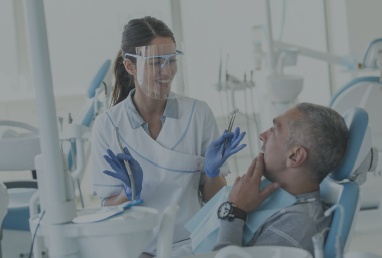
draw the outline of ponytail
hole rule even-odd
[[[122,51],[120,50],[119,50],[116,58],[113,65],[115,80],[114,90],[113,90],[111,102],[111,106],[113,106],[124,100],[129,94],[131,90],[135,88],[134,81],[134,77],[127,72],[123,63],[124,59],[122,55]]]

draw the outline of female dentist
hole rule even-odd
[[[112,96],[112,107],[96,118],[92,131],[92,139],[91,154],[94,185],[94,190],[104,205],[117,205],[133,199],[135,189],[136,198],[144,200],[144,205],[154,208],[161,212],[169,205],[180,205],[174,232],[174,247],[186,244],[190,234],[183,226],[201,207],[201,202],[210,200],[226,183],[225,176],[229,173],[226,159],[244,148],[245,144],[239,145],[246,133],[237,128],[234,133],[226,131],[219,137],[216,121],[210,108],[205,102],[180,95],[185,87],[181,60],[184,54],[176,44],[173,34],[166,24],[154,17],[146,17],[132,20],[123,28],[121,49],[114,62],[115,86]],[[150,257],[155,253],[156,237],[149,245],[141,257]],[[134,181],[130,179],[126,165],[130,166]],[[125,152],[121,154],[119,140]],[[224,155],[222,155],[223,144],[225,147]],[[132,188],[131,181],[135,182]]]

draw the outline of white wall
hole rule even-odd
[[[380,27],[382,23],[382,17],[379,12],[382,8],[382,1],[378,0],[365,0],[361,1],[353,0],[337,0],[335,1],[327,1],[329,8],[329,13],[328,17],[331,25],[330,37],[331,51],[339,55],[352,55],[361,63],[362,63],[365,52],[370,42],[377,38],[382,38],[382,31]],[[340,67],[335,67],[334,72],[334,88],[338,90],[353,78],[363,76],[377,76],[379,72],[362,71],[348,72],[344,72],[344,69]]]
[[[16,35],[15,18],[13,10],[13,1],[9,0],[5,0],[0,2],[0,33],[1,37],[0,44],[0,89],[3,95],[5,91],[12,91],[15,95],[19,91],[18,72],[19,71],[18,64],[18,57],[16,39]]]
[[[119,48],[123,27],[130,19],[147,15],[156,16],[171,25],[171,14],[169,1],[165,0],[159,1],[152,1],[148,0],[136,1],[115,0],[111,1],[92,1],[88,0],[72,1],[44,1],[48,39],[55,95],[64,95],[83,94],[95,73],[106,59],[114,59]],[[0,10],[0,30],[2,37],[0,51],[1,56],[0,61],[0,88],[1,92],[0,101],[33,97],[34,88],[28,80],[25,86],[21,87],[18,76],[23,74],[22,66],[28,62],[28,56],[23,55],[20,59],[20,64],[18,64],[18,54],[22,52],[28,54],[29,49],[28,42],[20,36],[26,26],[15,21],[15,17],[23,17],[23,1],[2,0]],[[20,33],[16,32],[17,25]]]

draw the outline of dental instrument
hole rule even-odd
[[[234,119],[235,121],[236,114],[239,110],[240,109],[236,108],[231,112],[231,117],[227,131],[229,132],[233,131],[232,130]],[[223,148],[222,151],[222,156],[224,156],[225,151],[227,144],[228,139],[227,138],[224,142]]]
[[[132,196],[132,200],[130,201],[134,201],[136,197],[136,189],[134,177],[129,163],[128,161],[124,160],[124,162],[128,175],[130,179],[131,184]],[[118,132],[119,128],[117,127],[115,127],[115,133],[120,150],[122,153],[126,154],[120,140],[119,134]]]

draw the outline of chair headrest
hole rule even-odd
[[[106,60],[98,71],[88,89],[88,94],[86,95],[90,98],[92,98],[95,96],[96,90],[101,85],[108,73],[111,65],[111,60],[109,59],[107,60]]]
[[[369,45],[365,53],[363,61],[363,66],[364,64],[365,68],[372,69],[376,69],[380,68],[377,63],[379,53],[381,53],[382,49],[382,38],[378,38],[378,39],[373,40]]]
[[[341,181],[345,179],[350,179],[352,175],[357,169],[368,154],[372,146],[371,139],[371,130],[369,124],[368,113],[362,108],[358,107],[354,107],[345,112],[343,116],[349,130],[349,137],[348,146],[342,163],[339,168],[329,174],[333,179],[337,181]]]

